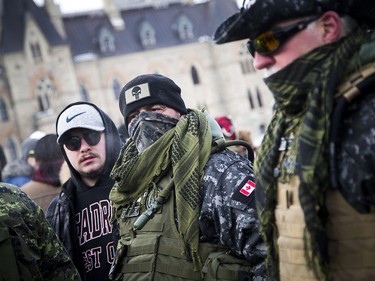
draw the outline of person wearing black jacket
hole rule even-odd
[[[46,216],[73,260],[80,273],[82,280],[108,280],[109,269],[114,257],[116,243],[114,227],[110,222],[112,208],[108,196],[114,182],[110,177],[110,173],[120,151],[122,144],[117,128],[109,116],[93,104],[85,102],[78,102],[68,105],[57,117],[56,125],[57,141],[70,170],[71,176],[63,185],[61,193],[52,201],[47,210]]]

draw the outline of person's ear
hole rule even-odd
[[[320,20],[322,27],[323,32],[322,35],[322,39],[324,43],[331,43],[336,41],[342,37],[342,31],[343,27],[340,16],[335,12],[333,11],[328,11],[321,16],[319,20]]]

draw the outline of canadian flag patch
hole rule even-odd
[[[249,180],[245,183],[245,185],[238,191],[242,194],[248,197],[248,196],[252,195],[251,194],[255,189],[255,183],[253,181]]]

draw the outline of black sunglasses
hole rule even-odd
[[[88,145],[93,146],[97,145],[99,142],[101,138],[101,133],[103,132],[91,131],[93,130],[88,130],[83,132],[82,137],[80,136],[74,136],[74,135],[63,137],[62,138],[60,142],[61,143],[65,145],[65,147],[71,151],[75,151],[79,150],[81,146],[82,138],[83,138]]]
[[[292,37],[292,36],[306,28],[310,23],[318,19],[318,16],[315,16],[292,24],[287,26],[278,28],[274,30],[268,31],[261,34],[256,38],[247,42],[247,47],[251,55],[254,57],[256,52],[264,56],[268,56],[275,52]]]

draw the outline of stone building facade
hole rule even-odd
[[[104,6],[102,10],[63,15],[52,0],[45,0],[44,6],[38,6],[31,0],[0,0],[1,30],[0,47],[0,143],[4,148],[8,159],[19,157],[22,141],[36,130],[51,133],[55,132],[55,121],[58,113],[68,104],[75,101],[85,100],[96,104],[111,116],[119,127],[123,122],[118,106],[118,95],[123,85],[135,76],[146,73],[160,73],[173,79],[182,89],[182,95],[188,107],[193,108],[206,107],[213,116],[230,115],[237,128],[249,129],[254,139],[259,139],[272,114],[273,99],[262,80],[262,74],[253,70],[251,58],[246,49],[245,42],[235,42],[223,45],[216,45],[212,42],[211,37],[216,27],[226,18],[238,10],[235,0],[210,0],[195,2],[191,0],[160,0],[156,1],[112,0],[104,0]]]

